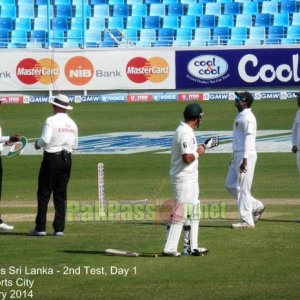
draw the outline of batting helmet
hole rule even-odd
[[[203,114],[201,106],[197,103],[191,103],[187,105],[184,111],[184,116],[185,120],[191,120],[197,118],[202,118]]]
[[[254,100],[254,99],[251,93],[247,92],[235,92],[236,95],[239,100],[243,100],[247,102],[249,107],[250,107]]]

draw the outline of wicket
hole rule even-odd
[[[98,163],[97,167],[98,173],[98,198],[99,204],[98,202],[99,208],[99,216],[107,216],[107,210],[105,198],[104,179],[104,164],[102,163]]]

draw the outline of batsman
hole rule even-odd
[[[194,129],[198,128],[202,120],[204,114],[201,107],[198,103],[192,103],[187,105],[183,113],[184,119],[180,124],[174,134],[171,153],[171,161],[170,176],[175,200],[170,219],[168,230],[167,239],[162,254],[164,256],[170,256],[177,257],[182,255],[177,249],[183,227],[184,225],[185,254],[196,256],[203,256],[209,251],[205,248],[198,248],[198,237],[200,213],[199,188],[198,177],[198,160],[199,156],[204,155],[206,150],[218,146],[218,137],[214,137],[208,138],[202,145],[197,145],[197,141],[194,133]]]

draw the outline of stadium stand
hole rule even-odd
[[[300,43],[300,32],[298,28],[300,24],[300,2],[295,0],[50,0],[0,0],[0,47],[4,48],[29,47],[109,47],[126,46],[149,47],[182,47],[193,46],[197,47],[219,45],[284,44],[284,45]],[[26,39],[21,37],[21,31],[27,32]],[[80,38],[71,35],[81,31]],[[44,36],[38,37],[38,30]],[[263,30],[263,35],[257,34]],[[254,29],[256,27],[263,29]]]

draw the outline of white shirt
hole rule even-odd
[[[292,130],[292,146],[296,145],[299,151],[300,149],[300,109],[298,109],[293,123]]]
[[[243,158],[248,158],[249,152],[252,151],[256,151],[255,144],[256,138],[256,134],[257,126],[256,119],[250,108],[247,108],[240,112],[237,116],[234,122],[233,129],[233,152],[244,152]]]
[[[2,130],[0,126],[0,153],[3,149],[3,144],[8,141],[9,141],[10,137],[11,136],[2,136]]]
[[[41,136],[37,143],[38,146],[42,148],[46,151],[50,153],[59,152],[63,150],[67,150],[68,152],[72,152],[74,148],[78,147],[78,130],[77,126],[73,120],[65,113],[56,113],[56,114],[46,119]]]
[[[171,154],[171,164],[170,175],[172,182],[183,180],[188,180],[193,179],[198,180],[198,159],[196,159],[192,162],[188,164],[183,161],[182,155],[187,154],[195,154],[197,150],[197,141],[193,129],[189,125],[182,121],[175,132],[173,139]]]

